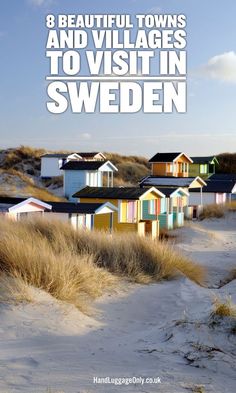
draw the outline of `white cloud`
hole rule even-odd
[[[212,79],[216,79],[224,82],[235,83],[236,83],[236,54],[234,51],[230,51],[219,55],[217,55],[209,59],[209,60],[206,64],[199,68],[198,72],[197,73],[204,76]]]
[[[28,0],[28,4],[29,3],[32,5],[40,7],[40,6],[47,5],[48,5],[53,1],[49,0]]]
[[[80,133],[80,138],[84,140],[90,140],[91,138],[91,134],[87,133],[82,133],[81,135]]]

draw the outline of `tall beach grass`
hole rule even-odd
[[[154,241],[149,238],[142,238],[135,234],[115,234],[111,235],[102,232],[76,231],[68,224],[57,221],[50,222],[43,219],[25,220],[14,222],[3,218],[0,222],[0,271],[9,277],[18,278],[28,285],[43,289],[58,299],[72,303],[81,308],[85,299],[93,299],[102,294],[107,288],[117,286],[121,277],[139,283],[157,282],[164,279],[171,279],[181,275],[185,276],[199,284],[203,284],[204,276],[204,269],[176,251],[173,245],[163,242]]]
[[[227,212],[235,212],[236,210],[236,201],[232,201],[224,204],[211,204],[203,206],[203,209],[199,217],[201,221],[202,220],[210,218],[220,218],[224,217]]]
[[[217,297],[216,297],[213,302],[213,310],[211,316],[214,317],[224,318],[225,317],[230,317],[236,319],[236,306],[232,301],[230,297],[228,297],[224,300],[222,300]]]

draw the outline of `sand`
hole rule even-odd
[[[228,319],[214,327],[210,326],[213,299],[216,295],[223,298],[230,295],[236,304],[236,279],[226,284],[225,279],[232,268],[236,266],[236,214],[232,214],[223,219],[207,220],[190,224],[173,232],[177,235],[176,246],[197,262],[206,266],[208,270],[207,287],[203,288],[184,278],[152,285],[123,284],[123,288],[117,292],[107,294],[95,301],[93,314],[89,316],[83,314],[74,307],[57,301],[42,291],[34,290],[35,303],[0,304],[0,393],[11,393],[49,393],[129,392],[156,392],[171,393],[194,392],[234,393],[236,384],[236,336],[231,333],[232,321]],[[96,384],[92,381],[94,377],[104,377],[117,378],[128,377],[157,378],[153,384],[143,383],[117,385],[113,384]]]

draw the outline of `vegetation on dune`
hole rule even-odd
[[[232,212],[236,212],[236,200],[232,200],[231,202],[226,205],[227,209]]]
[[[236,305],[232,303],[232,301],[230,297],[229,297],[224,301],[220,300],[219,298],[215,298],[213,304],[213,310],[211,316],[213,317],[217,317],[222,318],[227,317],[236,318]]]
[[[31,302],[33,301],[33,297],[31,293],[31,288],[27,284],[21,277],[16,274],[15,276],[9,275],[10,274],[1,273],[0,278],[0,302],[8,303],[12,303],[13,300],[15,304],[16,303],[21,303],[22,301],[27,302]]]
[[[236,174],[236,153],[222,153],[217,156],[217,158],[219,162],[219,166],[217,166],[217,172],[220,173],[229,173]]]
[[[8,173],[9,170],[17,170],[19,177],[21,173],[29,180],[31,180],[32,176],[39,177],[40,173],[41,160],[40,158],[42,154],[46,153],[46,150],[42,149],[37,149],[26,146],[21,146],[16,148],[12,148],[0,151],[1,158],[0,159],[0,167],[4,172]],[[118,170],[114,175],[114,186],[127,186],[136,185],[140,179],[150,173],[150,167],[146,158],[138,156],[127,156],[114,153],[104,153],[108,160],[112,161],[117,166]],[[47,187],[51,186],[53,188],[57,186],[62,187],[62,178],[60,177],[56,179],[42,181],[42,186]],[[54,153],[71,153],[67,151],[54,151]]]
[[[196,385],[192,388],[192,392],[195,393],[205,393],[205,389],[204,386],[200,385]]]
[[[41,180],[43,185],[46,187],[50,187],[54,188],[63,187],[63,174],[62,176],[58,176],[51,178],[43,179]]]
[[[119,171],[114,174],[114,186],[136,185],[141,178],[150,174],[150,165],[146,157],[132,155],[128,156],[115,153],[104,152],[105,156],[116,165]],[[42,154],[46,153],[46,149],[39,149],[26,146],[19,146],[21,147],[12,148],[0,151],[1,155],[0,164],[0,168],[5,170],[12,169],[16,169],[16,170],[31,176],[40,176],[40,158]],[[217,172],[224,173],[236,173],[236,153],[222,153],[217,156],[220,164],[217,168]],[[71,153],[68,151],[58,151],[54,151],[54,153]]]
[[[64,201],[67,199],[58,196],[41,187],[38,187],[34,185],[32,186],[28,185],[30,186],[25,187],[24,190],[24,196],[30,197],[31,196],[44,201],[52,201],[50,202],[57,201]]]
[[[0,223],[1,236],[0,237],[0,269],[4,276],[5,283],[7,275],[11,279],[18,280],[28,286],[32,286],[44,290],[57,299],[74,304],[81,309],[85,309],[88,300],[95,298],[103,293],[104,288],[110,287],[116,278],[103,269],[96,266],[93,262],[90,255],[85,252],[78,256],[72,249],[65,244],[61,244],[57,251],[55,244],[50,244],[50,240],[38,231],[36,226],[32,226],[26,222],[12,222],[9,220],[2,220]],[[25,287],[23,292],[18,293],[17,299],[28,300],[27,295],[25,298]]]
[[[135,156],[127,156],[121,155],[114,153],[104,153],[108,160],[112,161],[119,171],[115,173],[114,178],[114,185],[118,186],[133,185],[137,185],[140,179],[150,174],[150,166],[147,159],[145,157]]]
[[[115,165],[118,165],[122,163],[127,162],[134,164],[136,164],[136,163],[144,166],[145,167],[149,167],[148,160],[147,158],[140,156],[133,155],[129,156],[123,155],[116,153],[111,153],[105,152],[104,154],[108,160],[112,161]]]
[[[35,148],[28,146],[18,146],[20,147],[6,149],[0,151],[4,156],[1,163],[1,167],[5,169],[13,168],[18,170],[22,169],[22,164],[32,164],[36,170],[40,168],[40,158],[42,154],[46,153],[46,149],[40,148]],[[137,156],[133,155],[128,156],[115,153],[111,153],[105,152],[107,159],[112,161],[115,165],[119,165],[123,163],[135,164],[139,164],[145,170],[151,169],[147,158],[141,156]],[[236,173],[236,153],[222,153],[216,156],[220,164],[217,168],[217,172],[222,173]],[[70,153],[69,151],[63,150],[52,151],[55,153]]]
[[[194,264],[187,258],[178,253],[170,243],[165,242],[153,241],[148,237],[141,237],[135,233],[114,233],[110,237],[106,232],[96,231],[92,232],[88,231],[76,231],[70,226],[55,221],[45,223],[45,220],[31,220],[26,223],[32,230],[39,232],[50,241],[52,246],[56,251],[60,250],[61,245],[68,247],[79,255],[85,252],[92,256],[94,263],[100,267],[104,267],[111,272],[128,278],[138,282],[149,282],[172,278],[179,272],[196,282],[201,283],[204,276],[203,268]]]
[[[202,220],[209,218],[220,218],[224,217],[226,209],[225,205],[213,204],[209,204],[211,205],[205,205],[199,217],[201,221]]]
[[[232,201],[225,204],[211,204],[203,206],[203,209],[199,216],[200,220],[202,220],[210,218],[220,218],[224,217],[227,212],[231,212],[236,211],[236,201]]]
[[[4,170],[0,169],[0,174],[3,178],[2,184],[1,182],[0,187],[0,195],[3,196],[31,197],[34,197],[46,201],[61,201],[65,199],[55,195],[46,189],[35,184],[34,179],[33,179],[21,172],[14,169],[10,169]]]
[[[40,159],[41,155],[45,153],[45,149],[38,149],[27,146],[22,146],[15,148],[10,148],[6,150],[1,151],[2,157],[0,165],[1,169],[15,169],[29,174],[30,175],[38,175],[40,170],[40,164],[41,160]]]
[[[57,221],[49,222],[43,219],[25,220],[18,222],[13,222],[5,220],[0,220],[0,269],[4,274],[14,278],[18,278],[26,284],[43,289],[56,298],[72,303],[80,308],[84,308],[84,301],[100,295],[109,287],[117,283],[119,278],[126,278],[134,282],[143,283],[157,282],[164,279],[171,279],[176,277],[180,274],[202,285],[204,278],[204,269],[200,266],[195,264],[185,257],[176,252],[170,244],[162,242],[153,241],[149,238],[141,238],[135,234],[114,234],[110,237],[107,233],[83,231],[76,231],[70,226]]]
[[[56,196],[41,185],[41,186],[35,183],[34,177],[40,177],[41,155],[45,153],[45,149],[37,149],[26,146],[22,146],[0,151],[0,173],[2,180],[0,187],[0,192],[1,196],[9,196],[28,197],[30,196],[47,201],[59,201],[63,199],[57,196]]]
[[[236,304],[233,303],[230,296],[228,296],[223,300],[217,297],[214,299],[213,304],[213,310],[210,316],[212,326],[227,322],[229,325],[229,333],[232,334],[236,334]]]
[[[140,180],[141,179],[149,174],[149,169],[143,165],[136,163],[135,165],[131,162],[126,162],[118,164],[118,172],[114,179],[118,181],[123,181],[124,185],[125,184],[137,185]]]

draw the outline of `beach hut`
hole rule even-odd
[[[125,232],[135,232],[141,235],[149,235],[153,238],[157,238],[159,235],[159,223],[158,216],[166,206],[161,200],[166,197],[162,192],[153,187],[147,189],[136,187],[87,187],[75,193],[72,197],[77,198],[79,203],[104,203],[108,202],[117,207],[118,211],[114,213],[114,230]],[[100,229],[106,229],[110,223],[105,216],[95,216],[94,223],[95,228]]]
[[[94,217],[97,215],[106,215],[109,223],[107,229],[111,232],[113,229],[113,215],[119,209],[110,203],[82,203],[60,202],[45,202],[32,197],[28,198],[0,197],[0,215],[1,215],[14,220],[20,220],[24,218],[42,217],[48,220],[55,220],[71,224],[74,229],[83,229],[94,230]]]
[[[194,161],[190,164],[189,171],[189,176],[199,176],[204,179],[208,179],[211,176],[215,174],[216,167],[220,164],[215,156],[205,156],[203,157],[191,157],[192,161]]]
[[[46,212],[51,210],[51,205],[38,199],[32,197],[26,198],[3,197],[0,197],[0,214],[6,217],[17,221],[22,219],[28,217],[38,216]]]
[[[49,220],[56,220],[69,223],[75,230],[82,229],[93,230],[95,227],[94,222],[96,216],[106,216],[108,224],[107,229],[110,233],[113,229],[113,225],[114,221],[113,215],[118,210],[115,206],[110,203],[83,203],[61,202],[48,202],[51,206],[51,211],[44,214],[45,218]]]
[[[105,155],[101,152],[73,152],[69,153],[47,153],[41,156],[41,178],[49,178],[61,176],[63,175],[61,168],[66,162],[71,161],[105,161],[106,159]]]
[[[170,230],[176,227],[180,227],[184,225],[184,207],[188,206],[188,202],[189,192],[182,188],[161,188],[160,191],[167,197],[163,201],[165,206],[162,210],[158,217],[160,225],[160,229],[166,229]]]
[[[119,170],[109,161],[69,161],[61,168],[63,171],[64,196],[71,201],[74,201],[73,196],[75,193],[86,186],[97,187],[103,187],[104,185],[108,187],[113,187],[113,173]]]
[[[204,205],[211,204],[223,204],[227,202],[230,202],[236,195],[236,179],[235,181],[229,180],[212,180],[210,179],[206,181],[207,185],[203,187],[202,191],[203,199],[203,203]],[[195,192],[197,191],[193,189],[190,193],[190,198],[192,202],[197,204],[199,201],[199,195]]]
[[[164,188],[181,188],[189,192],[189,196],[188,203],[184,208],[184,212],[185,218],[189,219],[197,217],[200,213],[202,209],[203,200],[202,189],[206,184],[206,183],[202,178],[198,176],[194,178],[192,177],[185,177],[163,176],[155,176],[149,175],[151,176],[147,176],[140,181],[140,187],[157,187],[160,191]],[[191,190],[196,190],[198,198],[197,200],[191,198]]]
[[[48,153],[41,156],[41,178],[49,178],[61,176],[63,175],[61,168],[67,161],[72,160],[79,160],[82,158],[76,153]]]
[[[151,172],[153,176],[164,176],[185,177],[189,177],[189,166],[192,162],[192,159],[188,155],[183,152],[170,153],[158,153],[153,156],[149,161],[151,164]]]

